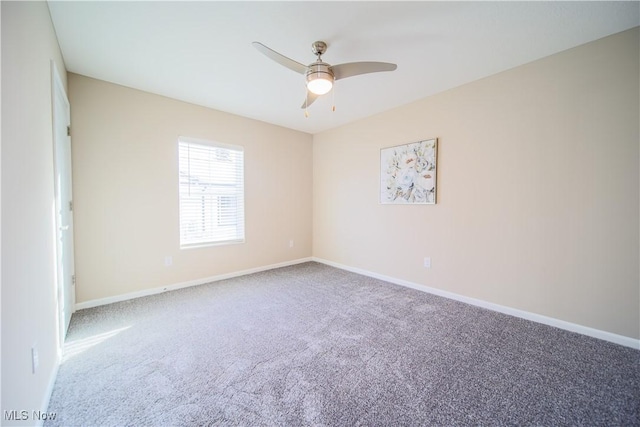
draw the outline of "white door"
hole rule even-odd
[[[70,110],[70,105],[56,67],[52,61],[53,112],[55,193],[56,205],[57,246],[57,292],[60,334],[60,346],[63,343],[75,305],[75,282],[73,236],[72,170],[71,165]]]

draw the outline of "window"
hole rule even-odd
[[[180,137],[179,142],[179,186],[180,208],[180,246],[185,247],[224,243],[244,242],[244,180],[243,151],[242,147],[189,139]]]

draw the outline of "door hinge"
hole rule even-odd
[[[72,285],[75,286],[76,284],[76,276],[74,275],[72,275]]]
[[[70,126],[67,126],[67,136],[71,136],[71,131]]]
[[[69,201],[69,211],[73,211],[73,201]]]

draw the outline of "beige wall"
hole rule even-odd
[[[1,413],[3,426],[13,424],[4,420],[4,410],[41,410],[48,399],[48,388],[51,384],[57,362],[57,321],[55,291],[55,239],[53,149],[51,97],[51,59],[56,62],[61,77],[66,86],[66,74],[46,2],[3,2],[1,3],[2,101],[2,161],[1,168],[2,290],[1,340],[2,344],[2,392]],[[34,375],[31,369],[31,347],[35,343],[39,351],[39,367]],[[33,425],[33,419],[22,424]]]
[[[312,139],[311,135],[170,99],[70,73],[68,77],[72,117],[77,303],[295,260],[311,256],[311,237]],[[244,146],[245,152],[245,197],[246,243],[184,250],[179,250],[179,233],[177,143],[179,135]],[[173,256],[173,266],[165,267],[165,256]],[[293,238],[294,248],[288,247]]]
[[[639,36],[637,28],[460,87],[314,137],[313,255],[333,262],[633,338],[640,338],[639,249]],[[410,142],[438,136],[438,205],[426,206],[379,205],[379,149]],[[422,267],[424,256],[432,257],[432,269]]]

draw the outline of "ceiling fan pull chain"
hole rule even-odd
[[[308,97],[307,88],[305,84],[305,109],[304,114],[305,118],[307,118],[309,117],[308,108]]]
[[[333,86],[332,95],[332,112],[334,112],[336,111],[335,102],[335,97],[336,85]]]

